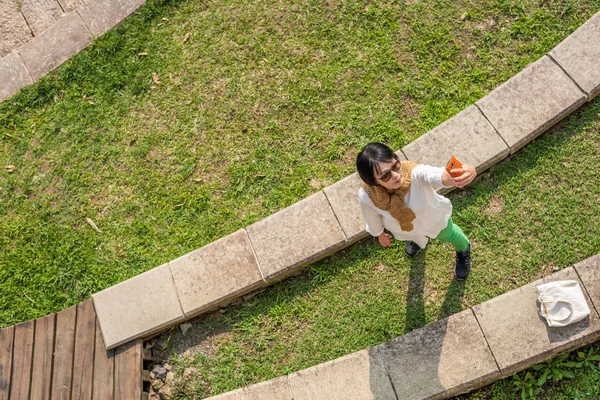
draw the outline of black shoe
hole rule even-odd
[[[406,244],[405,251],[407,256],[409,257],[413,257],[417,255],[417,254],[421,249],[418,244],[412,241],[407,241]]]
[[[455,277],[456,280],[461,281],[466,279],[470,272],[471,268],[471,245],[469,244],[468,248],[463,251],[457,251],[456,254]]]

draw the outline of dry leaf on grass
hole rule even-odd
[[[169,21],[169,18],[163,17],[162,20],[165,21]]]
[[[199,177],[197,178],[195,178],[194,181],[198,182],[202,182],[203,180],[203,178]]]
[[[157,73],[155,72],[152,73],[153,80],[156,85],[159,85],[160,83],[160,81]]]
[[[142,52],[138,53],[138,56],[146,56],[149,54],[146,52]]]
[[[190,35],[189,31],[188,33],[186,33],[183,39],[183,43],[186,43],[188,40],[190,36]]]
[[[460,16],[460,20],[463,21],[466,17],[467,16],[467,12],[465,12]]]
[[[13,165],[7,165],[5,168],[8,173],[10,173],[14,171],[15,170],[15,166]]]
[[[90,218],[86,218],[86,220],[92,227],[92,228],[96,230],[97,232],[102,233],[102,232]]]

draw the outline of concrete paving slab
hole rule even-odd
[[[242,229],[195,251],[181,257],[168,263],[171,270],[183,311],[187,318],[203,312],[232,300],[250,291],[266,285],[261,275],[246,232]]]
[[[158,332],[175,323],[184,319],[169,267],[165,264],[93,295],[94,304],[99,324],[106,347],[109,350],[134,339],[146,336],[151,333]]]
[[[288,380],[294,400],[329,400],[334,399],[357,400],[396,400],[396,396],[389,380],[387,372],[380,358],[369,348],[289,375]]]
[[[585,319],[569,326],[558,328],[550,328],[539,314],[539,309],[536,286],[548,282],[560,280],[579,280],[576,271],[572,266],[545,278],[534,282],[473,307],[475,314],[486,337],[491,350],[501,370],[503,376],[507,376],[564,352],[593,342],[600,338],[600,324],[598,314],[594,311]],[[592,310],[590,299],[586,296]]]
[[[599,312],[600,308],[600,254],[598,254],[574,265],[575,268],[585,288],[596,311]]]
[[[344,232],[347,241],[351,243],[367,236],[366,227],[365,222],[360,213],[360,207],[358,195],[360,187],[360,178],[356,172],[330,186],[323,189],[336,216]]]
[[[326,196],[342,228],[348,243],[352,243],[368,236],[365,222],[360,213],[360,206],[358,196],[358,192],[360,188],[360,178],[356,172],[330,186],[323,189]],[[407,160],[402,151],[395,152],[403,160]]]
[[[64,15],[62,9],[57,0],[22,0],[22,7],[21,9],[24,16],[32,30],[35,36],[39,36],[42,32],[50,27],[60,18]]]
[[[431,399],[446,398],[484,386],[496,380],[501,376],[482,332],[472,311],[466,310],[375,347],[389,373],[399,399]]]
[[[315,261],[345,246],[345,236],[323,192],[318,192],[285,209],[278,212],[248,227],[247,231],[264,278],[269,282],[281,279],[298,270],[301,266]]]
[[[568,37],[556,46],[549,54],[587,94],[589,100],[593,99],[600,91],[600,68],[598,68],[598,60],[600,60],[600,12],[596,14]]]
[[[0,60],[0,82],[3,82],[0,86],[0,102],[12,96],[23,87],[32,83],[31,78],[20,56],[17,52],[13,52]]]
[[[507,143],[513,153],[571,113],[586,101],[586,96],[556,64],[547,55],[526,67],[518,74],[513,77],[476,103],[483,113]]]
[[[94,37],[98,37],[118,24],[126,17],[129,15],[124,7],[119,0],[90,0],[78,7],[77,11],[88,28]]]
[[[58,1],[65,12],[65,13],[69,13],[75,10],[81,5],[84,4],[85,0],[58,0]]]
[[[510,151],[506,144],[476,106],[471,106],[464,110],[406,146],[402,150],[408,159],[417,162],[444,168],[452,155],[459,159],[462,163],[476,167],[478,172],[485,170],[508,155]]]
[[[286,375],[272,380],[263,382],[209,398],[206,400],[267,400],[297,400],[292,398],[288,383],[288,379]]]
[[[119,0],[121,4],[126,11],[128,16],[134,12],[140,8],[145,2],[145,0]]]
[[[4,57],[18,48],[23,44],[30,40],[33,36],[29,28],[25,19],[20,11],[16,0],[10,0],[6,1],[0,1],[0,57]]]
[[[24,63],[28,69],[33,80],[35,81],[63,63],[73,55],[84,49],[91,42],[92,37],[89,31],[77,13],[71,13],[57,21],[53,26],[21,47],[19,51],[23,59]]]

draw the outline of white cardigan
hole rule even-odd
[[[452,212],[452,205],[450,200],[436,193],[435,187],[443,187],[442,178],[443,168],[434,167],[426,165],[419,165],[412,169],[411,178],[411,187],[404,199],[404,203],[415,213],[416,217],[413,221],[413,230],[409,232],[402,231],[398,222],[389,212],[376,207],[361,186],[359,194],[361,214],[366,222],[366,230],[372,235],[376,237],[382,233],[385,227],[398,240],[406,241],[411,240],[418,244],[421,248],[425,248],[428,242],[428,238],[435,238],[447,225]]]

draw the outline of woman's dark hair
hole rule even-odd
[[[379,171],[378,162],[390,162],[399,159],[389,147],[381,143],[375,142],[371,142],[364,147],[362,151],[358,154],[356,162],[356,168],[361,179],[367,184],[371,186],[375,186],[378,185],[374,174],[374,170]]]

